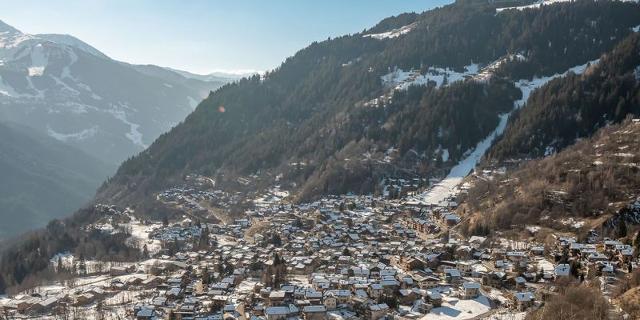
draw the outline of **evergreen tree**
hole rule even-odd
[[[0,294],[3,294],[5,292],[6,288],[6,284],[4,278],[2,274],[0,274]]]
[[[62,258],[63,257],[59,256],[57,262],[57,266],[56,271],[59,273],[63,272],[64,267],[63,265]]]
[[[616,231],[617,238],[623,238],[627,236],[627,227],[625,219],[621,217],[621,218],[618,224],[617,233]]]

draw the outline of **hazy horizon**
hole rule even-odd
[[[136,64],[151,64],[178,69],[198,74],[208,74],[216,72],[233,73],[244,73],[269,70],[275,68],[285,59],[312,42],[346,34],[358,32],[371,27],[384,18],[406,12],[419,12],[451,2],[446,0],[368,1],[362,0],[343,2],[334,0],[318,2],[281,1],[267,2],[255,0],[216,2],[198,0],[178,3],[174,2],[145,0],[133,2],[121,0],[109,1],[104,0],[52,2],[27,0],[4,4],[0,20],[28,34],[49,33],[70,34],[91,45],[114,59]]]

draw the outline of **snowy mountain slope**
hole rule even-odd
[[[25,34],[10,26],[0,22],[0,117],[5,120],[23,124],[59,140],[73,145],[110,163],[118,163],[142,150],[161,134],[167,131],[193,110],[199,101],[208,95],[210,91],[222,85],[222,81],[210,82],[186,78],[174,72],[169,74],[147,71],[151,66],[143,68],[113,60],[82,41],[67,35],[33,35]]]
[[[57,43],[66,45],[80,49],[86,52],[102,58],[109,59],[107,56],[92,46],[79,39],[67,34],[36,34],[35,37]]]
[[[263,79],[243,80],[215,92],[184,122],[156,141],[152,147],[121,166],[112,183],[100,191],[97,199],[127,204],[145,198],[141,191],[149,193],[169,186],[186,174],[219,175],[232,182],[239,176],[259,172],[267,178],[283,175],[282,181],[295,184],[298,199],[312,199],[320,194],[377,192],[379,178],[391,175],[444,175],[476,149],[468,162],[474,166],[508,122],[505,114],[514,109],[514,104],[532,84],[514,82],[562,73],[573,67],[593,60],[610,49],[638,23],[637,6],[615,2],[579,2],[547,5],[544,10],[509,10],[496,16],[495,11],[458,3],[417,17],[408,16],[361,33],[313,44],[299,52]],[[406,30],[413,24],[413,30],[382,40],[364,35]],[[472,169],[466,166],[454,171],[458,180]],[[587,21],[600,21],[597,27]]]

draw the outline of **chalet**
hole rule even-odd
[[[285,301],[285,295],[286,295],[285,291],[279,290],[273,290],[269,295],[269,305],[272,306],[276,306],[283,305]]]
[[[530,292],[518,292],[514,294],[515,303],[518,309],[518,310],[523,311],[532,306],[534,302],[534,295]]]
[[[383,294],[384,290],[384,289],[382,285],[378,283],[373,283],[372,285],[371,283],[369,290],[369,294],[372,298],[376,299],[380,297]]]
[[[323,293],[318,291],[313,290],[306,290],[305,293],[304,298],[312,305],[320,305],[322,302]]]
[[[451,213],[447,214],[444,214],[442,219],[444,223],[445,223],[449,226],[453,226],[458,224],[461,220],[460,217],[455,214]]]
[[[333,292],[327,292],[324,296],[323,300],[323,304],[326,308],[328,310],[335,310],[337,307],[337,299],[334,294]]]
[[[445,281],[448,283],[457,284],[455,283],[460,283],[462,280],[462,276],[459,270],[455,269],[445,269],[444,271]]]
[[[152,319],[156,316],[155,309],[152,307],[143,307],[138,309],[135,313],[135,318],[138,320],[145,320]]]
[[[48,312],[53,309],[59,303],[59,299],[55,297],[51,297],[35,303],[29,308],[29,312],[34,313],[44,313]]]
[[[433,288],[438,286],[441,280],[437,277],[431,276],[429,275],[425,276],[417,274],[412,274],[413,279],[420,289],[428,289]]]
[[[442,304],[443,298],[441,294],[439,292],[435,291],[428,291],[427,294],[426,298],[427,302],[428,302],[434,306],[432,307],[440,307]]]
[[[484,275],[482,278],[482,284],[488,286],[495,287],[493,288],[498,288],[502,287],[503,283],[506,279],[506,273],[498,271],[494,272],[492,272]]]
[[[615,251],[616,246],[624,244],[619,241],[615,240],[605,240],[604,243],[606,252],[607,251]]]
[[[183,291],[181,288],[177,287],[171,287],[165,294],[165,296],[170,299],[177,299],[182,297],[183,295]]]
[[[526,253],[522,251],[510,251],[506,253],[506,258],[515,263],[518,263],[527,259],[528,257]]]
[[[314,305],[310,306],[305,306],[302,311],[304,319],[307,320],[321,320],[326,318],[326,316],[327,308],[323,305]]]
[[[587,260],[590,262],[608,261],[609,259],[605,254],[601,253],[593,253],[588,255]]]
[[[115,266],[110,268],[109,273],[112,276],[118,276],[125,275],[133,271],[130,267],[119,266]]]
[[[420,269],[424,267],[424,264],[419,260],[415,258],[411,257],[408,257],[403,256],[399,257],[393,257],[391,260],[392,265],[393,265],[401,269],[406,272],[412,271],[413,270]]]
[[[542,246],[534,246],[529,249],[529,251],[532,255],[539,256],[543,256],[545,251],[544,247]]]
[[[479,283],[471,282],[464,282],[462,286],[461,298],[464,299],[473,299],[477,298],[480,294],[480,285]]]
[[[374,304],[369,307],[369,319],[373,320],[377,320],[383,318],[389,311],[390,310],[388,305],[384,303],[380,304]]]
[[[412,305],[413,303],[417,298],[417,294],[413,290],[407,289],[402,289],[398,291],[399,295],[399,303],[403,305]]]
[[[471,273],[472,271],[473,265],[476,263],[472,261],[456,261],[456,269],[458,269],[459,270],[461,274],[465,274],[467,275]]]
[[[570,276],[571,268],[569,264],[558,264],[554,269],[554,275],[556,279]]]
[[[274,306],[270,307],[267,307],[264,312],[267,320],[276,320],[287,319],[290,315],[294,313],[294,311],[297,313],[297,308],[294,310],[291,310],[290,306]]]

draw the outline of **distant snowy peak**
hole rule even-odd
[[[98,57],[105,59],[109,59],[106,55],[101,52],[90,45],[70,35],[62,34],[37,34],[35,35],[24,33],[0,20],[0,59],[4,61],[11,60],[16,60],[22,58],[24,49],[23,46],[47,46],[47,44],[58,45],[61,47],[68,47],[78,49]]]
[[[4,34],[21,33],[20,31],[9,25],[0,20],[0,35]]]
[[[33,36],[40,39],[48,40],[52,42],[76,48],[88,53],[101,58],[108,59],[110,58],[92,46],[81,40],[74,37],[70,35],[64,34],[38,34]]]
[[[220,87],[226,81],[208,82],[188,79],[179,74],[154,65],[139,66],[113,60],[92,46],[70,35],[58,34],[26,34],[0,21],[0,113],[3,120],[22,124],[58,140],[74,146],[107,162],[115,164],[144,149],[161,134],[167,131],[194,110],[195,106],[212,91]]]
[[[3,52],[11,49],[15,48],[25,41],[33,39],[33,36],[25,34],[14,28],[6,24],[0,20],[0,59],[4,56]]]

